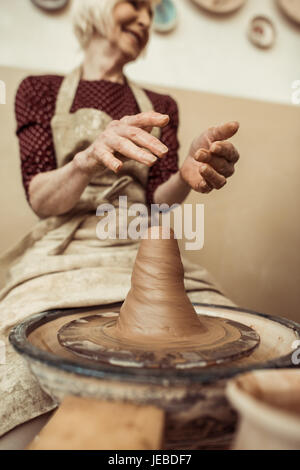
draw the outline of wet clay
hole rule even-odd
[[[131,287],[119,313],[108,311],[101,314],[80,318],[63,326],[58,333],[58,341],[65,348],[83,357],[120,366],[147,368],[182,368],[203,367],[230,361],[250,354],[259,345],[259,337],[255,331],[248,327],[232,321],[197,314],[185,291],[184,280],[184,270],[177,241],[172,230],[158,226],[149,228],[145,233],[141,242],[132,273]]]
[[[147,229],[147,239],[142,239],[136,259],[131,280],[131,288],[121,308],[115,331],[116,335],[134,341],[142,336],[146,342],[155,339],[182,339],[205,333],[207,329],[199,320],[198,316],[186,293],[184,285],[184,270],[177,241],[172,230],[158,226]],[[169,239],[163,237],[171,236]]]

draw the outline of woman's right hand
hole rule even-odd
[[[92,176],[95,171],[104,166],[116,173],[120,170],[123,165],[123,158],[135,160],[144,164],[150,167],[160,158],[164,157],[168,153],[168,148],[157,138],[150,134],[153,127],[165,127],[169,121],[170,116],[151,111],[134,115],[126,116],[119,120],[114,120],[110,122],[106,128],[87,149],[77,154],[74,158],[76,165],[85,173]]]

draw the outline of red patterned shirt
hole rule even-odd
[[[22,81],[16,94],[15,107],[17,126],[16,133],[19,139],[22,176],[27,199],[29,184],[34,175],[39,173],[53,170],[57,168],[55,152],[51,128],[51,120],[54,114],[57,95],[63,80],[63,76],[51,75],[31,76]],[[89,81],[81,79],[70,112],[74,113],[81,108],[93,108],[104,111],[116,120],[120,119],[124,116],[136,114],[140,111],[129,86],[102,80]],[[177,137],[178,123],[178,108],[176,102],[169,96],[145,90],[153,105],[154,111],[170,115],[170,122],[162,131],[161,140],[170,150],[164,158],[158,160],[149,170],[149,174],[146,194],[148,203],[153,203],[153,194],[157,187],[178,171],[178,151],[179,145]]]

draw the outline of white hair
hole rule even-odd
[[[114,26],[113,11],[116,4],[125,0],[73,0],[73,9],[72,16],[74,32],[83,50],[88,45],[94,33],[96,32],[104,37],[109,37],[110,34]],[[161,0],[148,0],[154,9],[156,4],[160,3]],[[138,0],[142,2],[146,0]]]

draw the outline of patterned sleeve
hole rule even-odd
[[[56,98],[47,81],[39,77],[32,76],[23,80],[18,88],[15,100],[15,111],[17,124],[16,133],[19,140],[19,144],[23,185],[25,190],[27,199],[29,200],[28,190],[31,179],[38,173],[52,170],[56,168],[56,160],[51,128],[51,119],[54,113],[55,104]]]
[[[172,174],[176,173],[178,170],[178,156],[179,144],[177,135],[179,123],[179,115],[177,103],[174,99],[168,96],[165,114],[170,115],[170,122],[166,127],[162,129],[161,141],[169,148],[169,152],[164,158],[160,159],[150,168],[146,193],[148,205],[154,203],[153,199],[154,193],[158,186],[159,186],[170,178]]]

